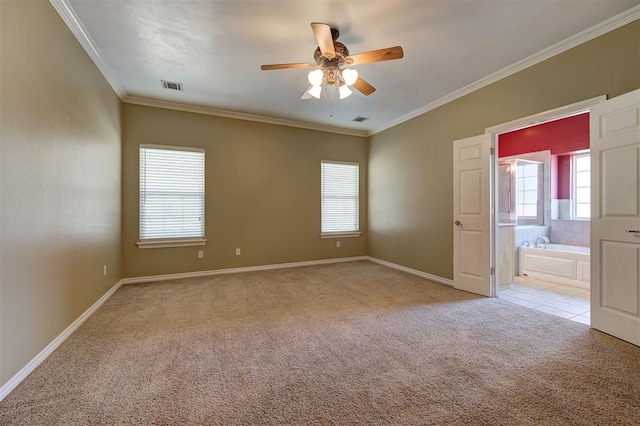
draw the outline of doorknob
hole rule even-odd
[[[459,227],[462,227],[463,226],[462,222],[461,222],[458,220],[457,220],[453,223]]]

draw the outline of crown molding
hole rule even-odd
[[[78,18],[75,12],[67,0],[49,0],[52,5],[66,24],[81,45],[103,75],[114,91],[121,100],[126,96],[126,91],[108,63],[96,47],[92,39]]]
[[[191,105],[140,97],[128,96],[122,84],[108,63],[100,53],[86,30],[79,20],[67,0],[49,0],[55,9],[64,21],[122,101],[127,103],[223,117],[333,133],[362,137],[368,137],[403,123],[491,84],[582,44],[634,21],[640,19],[640,5],[634,7],[526,58],[459,89],[439,99],[372,130],[354,130],[318,124],[238,112],[208,107]]]
[[[124,102],[128,103],[203,114],[250,121],[328,132],[360,137],[367,137],[369,133],[363,130],[354,130],[311,123],[250,114],[219,109],[215,108],[183,104],[147,98],[128,96],[122,84],[109,64],[97,48],[91,37],[78,18],[68,0],[49,0],[52,5],[105,78],[119,98]]]
[[[369,132],[357,130],[353,130],[318,124],[297,121],[265,116],[244,113],[201,106],[191,105],[142,97],[130,96],[125,96],[122,100],[126,103],[174,110],[222,117],[285,126],[347,135],[361,137],[367,137]]]
[[[590,28],[572,36],[543,50],[459,89],[439,99],[400,117],[368,133],[370,136],[388,129],[428,112],[455,100],[516,73],[589,41],[634,21],[640,19],[640,4]]]

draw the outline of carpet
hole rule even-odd
[[[574,322],[494,299],[483,298],[370,262],[356,262],[236,274],[123,286],[0,404],[0,425],[86,424],[327,425],[637,425],[640,420],[640,348]]]

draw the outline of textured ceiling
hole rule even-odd
[[[402,121],[466,90],[517,68],[512,65],[524,60],[545,57],[539,53],[561,42],[564,47],[585,37],[584,31],[611,27],[609,19],[638,19],[639,0],[455,0],[433,1],[411,0],[274,1],[260,0],[51,0],[103,71],[116,91],[126,102],[155,103],[168,102],[199,107],[204,111],[238,113],[250,118],[298,123],[304,126],[362,134],[370,134]],[[352,54],[399,45],[404,48],[404,59],[357,66],[359,74],[378,89],[370,97],[357,92],[346,99],[300,100],[308,85],[304,69],[261,71],[260,64],[312,61],[316,43],[310,27],[310,22],[325,22],[340,30],[340,39]],[[162,89],[161,79],[184,83],[184,93]],[[351,121],[357,116],[370,117],[366,122],[358,123]]]

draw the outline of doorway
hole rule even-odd
[[[495,149],[494,166],[493,204],[495,210],[492,233],[494,240],[493,260],[495,266],[494,295],[509,302],[589,325],[590,317],[589,263],[590,259],[589,215],[589,107],[605,99],[600,97],[486,130],[492,137]]]
[[[606,100],[604,96],[487,129],[485,134],[453,141],[454,200],[453,231],[454,261],[454,288],[488,296],[498,296],[500,283],[496,278],[497,253],[496,244],[499,240],[498,201],[494,190],[499,169],[495,151],[498,135],[544,122],[590,111],[590,154],[591,158],[590,239],[589,249],[593,256],[590,267],[581,267],[582,274],[589,276],[591,295],[591,327],[640,346],[640,280],[640,192],[640,89]]]

